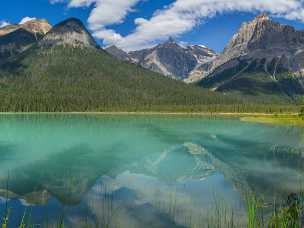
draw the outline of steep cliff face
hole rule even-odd
[[[96,49],[97,45],[94,39],[88,31],[80,20],[74,18],[70,18],[60,23],[52,28],[43,38],[39,43],[40,46],[46,46],[48,47],[53,46],[57,46],[61,45],[65,46],[82,47],[92,47]]]
[[[256,84],[257,81],[264,86],[274,88],[271,92],[280,92],[288,90],[288,93],[292,92],[292,88],[285,88],[287,84],[298,84],[297,92],[303,93],[304,89],[301,85],[304,66],[304,31],[296,31],[293,27],[277,23],[271,20],[266,14],[262,14],[250,22],[243,24],[238,33],[233,36],[223,53],[216,58],[207,67],[206,65],[199,69],[199,74],[202,79],[200,84],[218,91],[227,90],[243,90],[245,86],[248,89],[258,89],[254,86],[250,87],[250,84]]]

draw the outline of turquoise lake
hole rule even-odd
[[[300,192],[304,182],[304,132],[302,128],[241,122],[238,118],[130,116],[74,115],[44,115],[0,115],[0,217],[9,208],[11,220],[8,227],[17,227],[25,213],[29,215],[33,224],[47,224],[51,227],[62,220],[66,227],[83,227],[87,224],[91,227],[122,227],[130,228],[153,227],[157,228],[168,227],[205,227],[211,219],[219,204],[233,212],[241,227],[245,224],[245,197],[248,192],[252,192],[267,203],[275,199],[284,201],[290,194]]]

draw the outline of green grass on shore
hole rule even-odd
[[[304,117],[303,117],[296,115],[282,115],[264,116],[257,115],[255,116],[245,117],[241,117],[241,121],[252,122],[262,123],[271,124],[287,125],[296,126],[304,126]]]

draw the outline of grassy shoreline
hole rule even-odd
[[[275,115],[273,116],[253,116],[241,117],[240,120],[246,122],[265,123],[263,124],[281,125],[300,126],[304,127],[304,117],[300,117],[299,115]]]
[[[157,117],[207,117],[232,118],[237,118],[241,121],[246,122],[266,124],[275,125],[280,125],[299,126],[304,127],[304,117],[300,117],[299,113],[249,113],[217,112],[212,113],[210,112],[149,112],[0,112],[0,116],[13,115],[25,116],[28,115],[55,115],[62,116],[66,115],[93,116],[133,116],[142,117],[146,116]]]
[[[136,115],[140,116],[143,115],[147,115],[158,116],[156,115],[167,116],[165,115],[172,116],[225,116],[246,117],[280,117],[296,117],[298,118],[299,113],[279,113],[281,114],[273,113],[245,113],[223,112],[0,112],[0,115]]]

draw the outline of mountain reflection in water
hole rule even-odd
[[[240,223],[244,226],[244,197],[248,191],[252,191],[267,202],[271,202],[274,197],[284,200],[291,193],[300,192],[303,183],[304,159],[302,139],[302,129],[240,122],[236,119],[140,117],[52,116],[1,116],[0,121],[0,166],[0,211],[3,215],[6,208],[10,208],[12,220],[8,227],[17,227],[25,211],[30,212],[33,222],[37,224],[56,224],[60,218],[64,218],[66,227],[81,227],[86,224],[103,227],[189,227],[197,225],[205,226],[215,206],[220,202],[226,207],[233,210]]]

